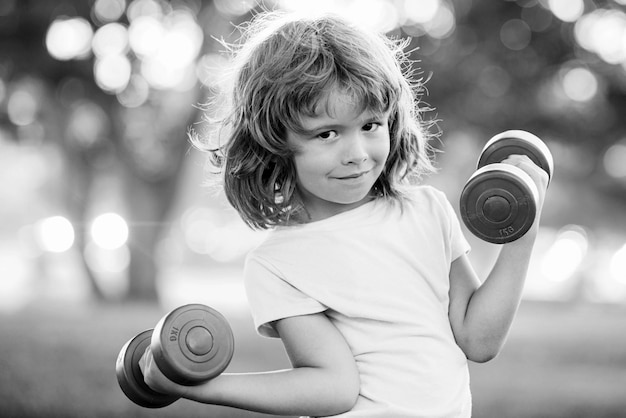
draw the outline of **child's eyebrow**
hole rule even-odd
[[[337,130],[343,126],[341,123],[321,123],[323,124],[314,125],[307,127],[300,125],[300,132],[305,135],[310,135],[321,132],[332,130]]]
[[[344,126],[344,124],[337,122],[331,122],[327,123],[323,121],[318,124],[317,125],[315,121],[311,121],[311,126],[306,126],[306,121],[302,119],[298,125],[297,132],[303,135],[311,135],[320,132],[331,130],[336,130]],[[381,113],[369,111],[364,112],[365,116],[361,120],[360,124],[365,124],[379,121],[385,117],[385,113]]]

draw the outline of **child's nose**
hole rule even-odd
[[[362,163],[368,159],[368,154],[365,142],[365,138],[359,133],[350,136],[346,138],[345,151],[344,150],[343,164],[358,164]]]

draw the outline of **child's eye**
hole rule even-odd
[[[337,137],[337,132],[330,130],[331,131],[327,131],[319,133],[317,136],[319,138],[326,141],[331,140]]]
[[[362,129],[367,132],[373,132],[377,130],[381,125],[380,123],[376,122],[369,122],[364,125],[363,125]]]

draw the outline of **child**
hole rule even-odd
[[[410,67],[401,42],[392,41],[331,16],[300,18],[275,13],[257,16],[242,47],[237,52],[237,69],[230,112],[224,124],[229,137],[215,153],[223,166],[225,194],[250,227],[273,230],[264,243],[250,253],[245,266],[245,284],[255,324],[261,335],[281,338],[293,367],[287,370],[262,373],[224,374],[200,386],[186,387],[169,382],[154,365],[149,350],[141,361],[147,383],[157,391],[175,394],[192,400],[273,414],[323,416],[339,414],[346,417],[467,417],[472,414],[467,360],[482,362],[492,359],[501,349],[519,303],[538,222],[521,239],[503,246],[493,269],[482,285],[468,260],[469,247],[452,208],[442,193],[429,186],[410,185],[410,180],[432,171],[427,131],[416,99],[420,85],[410,81]],[[527,158],[515,155],[506,161],[523,168],[541,189],[541,206],[548,176]]]

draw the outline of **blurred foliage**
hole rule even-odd
[[[487,1],[455,2],[457,13],[457,28],[451,36],[443,40],[417,39],[416,43],[426,55],[423,59],[423,68],[433,74],[428,85],[435,107],[446,110],[440,115],[444,129],[472,127],[489,134],[517,127],[536,133],[550,143],[554,141],[583,155],[587,162],[567,161],[565,165],[592,166],[591,172],[598,170],[611,191],[625,200],[624,179],[615,180],[604,175],[601,160],[607,147],[626,138],[626,121],[622,116],[626,111],[626,71],[623,64],[610,64],[580,46],[574,38],[575,22],[562,22],[536,0],[491,2]],[[589,100],[577,101],[566,97],[561,93],[564,71],[579,67],[588,69],[598,81],[598,91]],[[529,37],[521,49],[513,49],[502,42],[504,36]],[[604,1],[592,2],[588,0],[585,4],[588,13],[600,7],[624,9],[614,2]],[[505,34],[507,24],[512,34]]]
[[[58,2],[3,0],[0,4],[0,77],[9,97],[22,89],[36,99],[33,121],[10,121],[10,110],[5,99],[0,121],[5,137],[28,143],[53,142],[62,152],[64,167],[62,187],[66,209],[75,225],[86,225],[93,193],[98,177],[114,172],[123,178],[119,185],[124,199],[125,218],[132,224],[145,227],[134,228],[129,238],[130,256],[128,298],[156,300],[158,296],[155,281],[158,266],[155,259],[155,248],[168,212],[172,205],[185,154],[190,149],[186,137],[187,128],[199,118],[196,104],[202,102],[206,94],[197,81],[181,89],[150,89],[140,101],[125,107],[120,101],[120,91],[106,91],[95,77],[97,60],[92,54],[66,60],[54,59],[46,48],[46,36],[53,21],[81,17],[90,21],[94,28],[105,26],[94,14],[96,2],[75,0]],[[203,7],[210,8],[210,3],[191,2],[146,2],[159,15],[181,8],[199,14]],[[93,294],[102,299],[106,297],[99,289],[95,271],[84,261],[85,274],[91,279]],[[87,230],[83,227],[76,236],[76,244],[80,249],[87,246]],[[207,33],[215,28],[214,14],[209,11],[205,16],[208,24]],[[22,100],[22,114],[28,113],[29,101]],[[61,42],[74,42],[76,34],[70,33]],[[137,68],[142,63],[136,58],[132,64]],[[127,24],[126,16],[120,16],[121,20]]]

